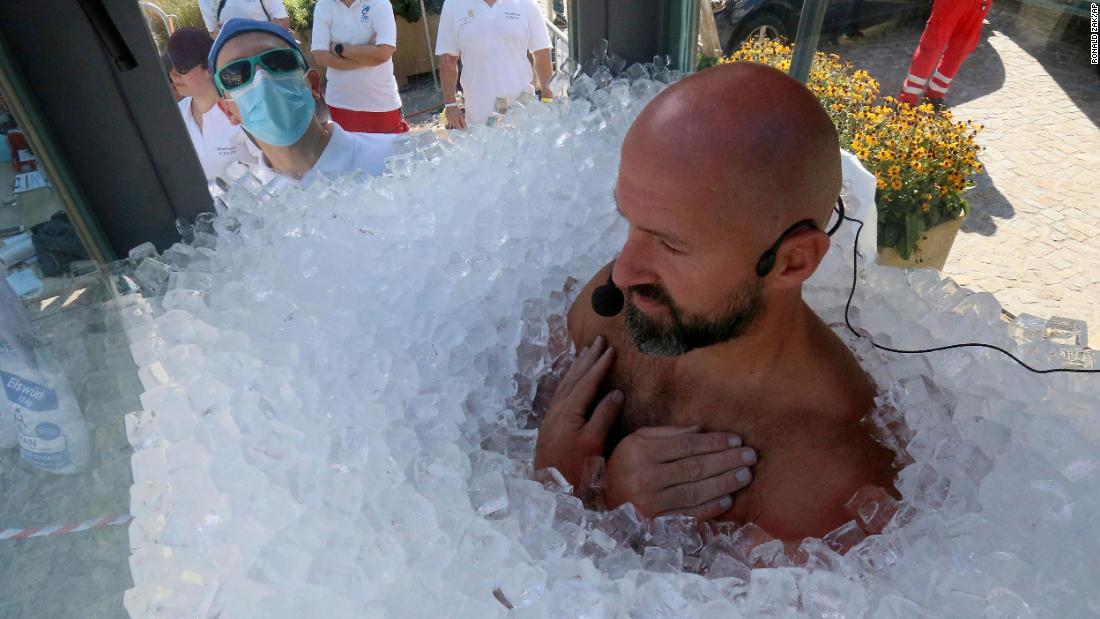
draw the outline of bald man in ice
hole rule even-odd
[[[874,442],[858,423],[874,406],[875,386],[848,349],[802,299],[802,286],[825,257],[831,241],[825,232],[841,189],[841,164],[836,130],[814,96],[800,83],[775,69],[751,63],[730,63],[695,74],[666,89],[643,110],[625,137],[615,195],[618,209],[629,224],[628,237],[617,258],[594,275],[568,313],[568,329],[579,352],[572,368],[557,388],[538,439],[536,467],[556,466],[576,485],[586,456],[607,456],[604,497],[609,509],[629,500],[646,516],[678,513],[709,519],[753,522],[784,541],[824,535],[852,518],[843,506],[862,485],[877,485],[893,491],[893,453]],[[625,295],[625,310],[608,319],[594,313],[590,295],[610,277]],[[771,268],[761,277],[757,269],[760,258],[780,239]],[[795,223],[808,219],[814,223],[787,232]]]

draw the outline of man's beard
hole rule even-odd
[[[758,282],[731,296],[724,314],[716,320],[710,320],[704,317],[687,315],[675,303],[661,286],[646,284],[630,287],[630,292],[665,306],[670,314],[667,324],[663,324],[646,316],[628,299],[625,319],[627,327],[635,343],[643,353],[660,356],[671,357],[679,356],[698,348],[703,348],[731,340],[744,334],[764,309],[761,286]]]

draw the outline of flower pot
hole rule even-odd
[[[908,259],[903,259],[895,248],[889,247],[879,248],[877,264],[902,268],[921,268],[942,270],[945,264],[951,248],[963,221],[964,216],[953,220],[941,223],[925,231],[914,250]]]

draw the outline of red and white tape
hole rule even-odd
[[[87,530],[104,528],[112,526],[129,524],[133,519],[128,513],[124,515],[113,515],[77,523],[55,525],[40,527],[18,528],[8,528],[0,529],[0,541],[63,535]]]

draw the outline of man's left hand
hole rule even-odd
[[[605,346],[604,337],[597,337],[591,347],[586,347],[579,352],[572,366],[558,385],[545,418],[539,429],[535,455],[535,470],[554,466],[575,487],[579,487],[582,478],[584,462],[589,457],[602,456],[608,432],[622,410],[624,395],[619,389],[608,393],[597,405],[590,419],[586,420],[586,413],[599,387],[613,363],[615,352],[613,348]]]

